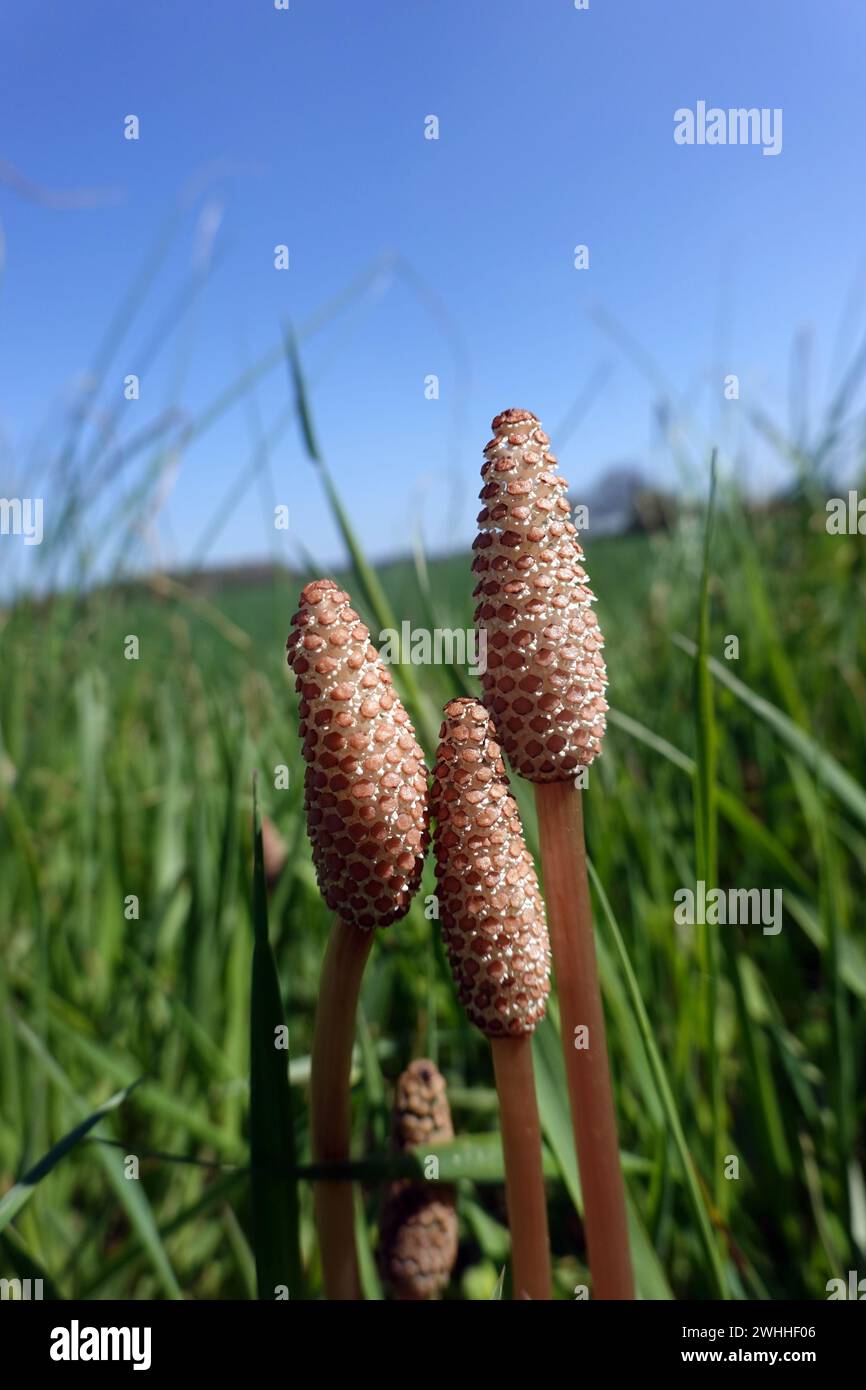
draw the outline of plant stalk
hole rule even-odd
[[[570,781],[535,785],[548,923],[559,997],[562,1044],[584,1204],[584,1217],[594,1298],[607,1300],[635,1298],[615,1113],[596,956],[586,863],[581,792]],[[588,1046],[576,1046],[584,1039],[578,1031],[586,1028]]]
[[[547,1300],[551,1298],[549,1241],[542,1162],[541,1136],[535,1089],[530,1033],[520,1037],[491,1039],[495,1077],[500,1109],[500,1121],[506,1176],[506,1198],[512,1245],[512,1275],[513,1297],[517,1299]]]
[[[350,1078],[360,986],[373,939],[373,931],[350,926],[337,917],[333,923],[322,967],[311,1058],[311,1139],[313,1163],[342,1162],[350,1157],[351,1121]],[[314,1184],[314,1200],[326,1296],[330,1300],[362,1300],[355,1239],[352,1183],[339,1181],[319,1181]]]

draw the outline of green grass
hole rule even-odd
[[[46,1273],[62,1296],[249,1296],[248,1266],[265,1236],[297,1240],[308,1293],[319,1292],[308,1177],[282,1184],[281,1220],[257,1218],[248,1082],[251,1008],[274,1012],[265,956],[253,1001],[251,774],[258,769],[262,804],[290,847],[289,863],[270,903],[270,936],[297,1075],[293,1124],[277,1153],[309,1163],[304,1073],[327,919],[315,886],[303,824],[295,703],[281,652],[297,585],[281,577],[272,586],[211,595],[212,612],[187,601],[101,591],[87,599],[8,611],[2,633],[3,863],[4,974],[0,999],[0,1172],[9,1187],[117,1090],[142,1077],[141,1085],[48,1172],[13,1218],[17,1249]],[[588,793],[587,824],[596,880],[600,952],[640,1282],[645,1296],[751,1295],[821,1297],[827,1279],[861,1260],[849,1204],[862,1183],[862,1067],[866,987],[860,902],[866,855],[858,769],[866,742],[855,696],[860,678],[841,635],[848,616],[835,597],[841,551],[858,541],[815,533],[798,507],[756,524],[765,586],[809,729],[792,720],[766,643],[752,641],[752,608],[736,562],[741,517],[731,500],[720,507],[708,574],[707,666],[696,708],[693,670],[676,634],[697,633],[700,566],[680,536],[599,540],[588,551],[607,643],[615,717]],[[410,1057],[434,1050],[454,1089],[460,1189],[476,1216],[463,1218],[461,1264],[451,1295],[490,1297],[498,1271],[495,1237],[504,1222],[500,1161],[488,1138],[495,1121],[486,1048],[463,1023],[420,899],[407,921],[380,935],[366,978],[356,1086],[356,1152],[370,1240],[385,1174],[383,1096]],[[783,888],[787,911],[779,937],[744,928],[715,928],[711,983],[698,930],[673,927],[673,891],[694,881],[706,860],[695,838],[709,795],[699,772],[709,707],[716,741],[719,883]],[[558,1053],[544,1044],[540,1080],[558,1289],[585,1280],[579,1194],[561,1084],[546,1079]],[[466,624],[470,608],[468,557],[428,562],[441,623]],[[382,589],[399,616],[422,623],[425,599],[405,566],[382,567]],[[450,694],[448,673],[423,667],[415,673],[434,707]],[[123,637],[134,630],[142,642],[139,662],[123,660]],[[740,635],[740,661],[724,661],[722,638]],[[718,1153],[739,1158],[739,1179],[719,1173]],[[139,1182],[122,1177],[124,1156],[139,1155]],[[288,764],[290,789],[274,790],[273,769]],[[124,918],[124,899],[138,896],[139,917]],[[536,831],[522,786],[530,843]]]
[[[303,576],[280,572],[256,587],[65,587],[50,604],[22,598],[0,614],[0,1222],[0,1271],[35,1270],[60,1297],[248,1297],[286,1283],[292,1297],[322,1293],[312,1222],[307,1096],[313,1015],[328,919],[316,887],[303,822],[296,702],[282,651]],[[585,540],[607,650],[612,714],[603,757],[593,768],[585,806],[602,974],[639,1289],[644,1297],[824,1298],[826,1281],[866,1262],[864,1187],[866,764],[866,571],[862,538],[826,535],[821,490],[807,468],[787,505],[754,511],[720,478],[711,535],[706,516],[685,512],[671,533]],[[441,1154],[442,1179],[458,1183],[462,1253],[448,1297],[496,1299],[509,1246],[488,1048],[462,1018],[423,895],[432,892],[431,869],[406,921],[378,935],[364,984],[353,1097],[360,1250],[366,1288],[379,1297],[374,1255],[381,1184],[402,1169],[386,1152],[390,1085],[412,1056],[433,1055],[449,1080],[458,1139]],[[415,557],[371,568],[345,510],[337,512],[348,554],[343,580],[375,634],[389,617],[421,626],[466,627],[472,619],[470,556]],[[556,1034],[556,1004],[535,1042],[557,1292],[566,1299],[587,1279],[580,1196]],[[786,916],[778,937],[747,927],[675,927],[672,895],[702,876],[727,886],[783,889]],[[430,756],[441,704],[474,684],[465,671],[418,667],[394,673]],[[287,865],[267,904],[253,852],[253,773],[261,806],[289,846]],[[321,459],[297,354],[290,379],[305,420],[306,466],[339,507],[338,485]],[[90,456],[72,431],[62,447],[70,482],[66,555],[77,554],[83,478],[67,461]],[[280,362],[279,350],[219,394],[192,431],[210,429],[264,368]],[[516,784],[531,849],[538,849],[530,789]],[[289,1054],[269,1045],[283,1018],[289,1027]],[[139,636],[139,660],[124,659],[124,637]],[[739,638],[739,659],[725,659],[728,636]],[[279,766],[289,767],[289,789],[274,786]]]

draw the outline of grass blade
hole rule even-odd
[[[250,1027],[250,1140],[252,1169],[251,1188],[253,1235],[259,1300],[273,1300],[278,1286],[287,1286],[291,1298],[303,1298],[298,1196],[296,1182],[287,1176],[296,1166],[292,1097],[288,1074],[288,1049],[277,1046],[278,1033],[285,1025],[278,978],[269,939],[266,889],[261,828],[257,796],[254,788],[253,952]]]
[[[718,1297],[725,1300],[729,1295],[724,1271],[697,1169],[688,1146],[669,1078],[655,1039],[652,1026],[623,937],[593,863],[588,859],[588,871],[600,903],[613,942],[644,1044],[659,1096],[684,1174],[689,1200],[704,1250],[711,1279]]]
[[[733,675],[715,658],[709,657],[707,667],[714,677],[757,715],[805,764],[813,773],[857,819],[866,825],[866,792],[832,755],[820,746],[814,738],[791,720],[776,706],[758,694],[742,681]],[[688,638],[674,633],[673,640],[687,655],[694,656],[698,648]]]
[[[694,714],[696,730],[695,833],[696,878],[710,888],[716,887],[718,875],[718,837],[716,795],[717,746],[712,682],[707,665],[709,653],[710,629],[709,574],[717,479],[717,455],[715,449],[711,455],[710,488],[705,528],[699,603],[698,637],[694,670]],[[723,1098],[718,1043],[718,945],[714,928],[704,922],[699,935],[701,964],[704,983],[704,1018],[711,1119],[713,1191],[718,1205],[725,1201],[723,1166]]]
[[[319,446],[313,423],[311,407],[295,334],[289,326],[285,333],[285,348],[306,452],[321,476],[331,511],[351,559],[354,575],[364,599],[379,630],[399,631],[400,627],[386,596],[377,574],[367,559],[350,521]],[[431,702],[421,689],[412,665],[395,663],[407,700],[416,719],[424,742],[434,748],[438,736],[439,720]]]
[[[38,1185],[55,1167],[105,1116],[124,1102],[138,1083],[134,1082],[117,1093],[66,1134],[17,1182],[0,1198],[0,1233],[30,1199]]]

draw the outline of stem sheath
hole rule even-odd
[[[347,1160],[350,1154],[351,1122],[350,1080],[358,1001],[364,968],[373,942],[373,932],[346,924],[337,917],[332,927],[322,967],[311,1060],[311,1137],[313,1162],[337,1162]],[[354,1233],[353,1187],[349,1182],[321,1181],[314,1183],[314,1198],[326,1297],[330,1300],[358,1300],[362,1298]]]
[[[535,785],[546,904],[559,1001],[562,1043],[584,1204],[584,1217],[594,1298],[603,1300],[635,1298],[617,1131],[594,940],[585,851],[581,792],[570,781]],[[589,1046],[576,1048],[577,1029],[586,1026]]]

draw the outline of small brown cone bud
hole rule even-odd
[[[538,419],[528,411],[511,409],[493,419],[494,436],[484,450],[482,501],[473,569],[478,576],[475,619],[478,630],[486,629],[487,669],[483,677],[484,699],[513,768],[532,782],[567,781],[599,754],[605,729],[607,673],[602,653],[603,644],[575,526],[571,523],[566,480],[558,474],[556,461]]]
[[[508,781],[492,721],[478,701],[456,698],[445,707],[430,805],[437,822],[434,841],[439,909],[446,948],[461,1000],[471,1021],[491,1038],[530,1034],[544,1015],[549,987],[550,953],[545,913],[532,858],[526,847],[517,806],[508,789]]]
[[[287,643],[288,661],[296,676],[303,755],[306,761],[305,810],[319,886],[326,903],[346,922],[364,928],[387,925],[404,916],[420,881],[428,835],[428,775],[412,724],[392,686],[391,675],[371,643],[369,631],[333,580],[320,579],[305,586]]]
[[[383,1278],[397,1300],[418,1301],[436,1298],[448,1284],[458,1251],[458,1225],[452,1188],[430,1182],[403,1180],[391,1184],[384,1199],[380,1224],[380,1262]],[[394,1147],[400,1151],[418,1149],[423,1161],[424,1145],[446,1142],[454,1137],[444,1078],[431,1060],[421,1059],[412,1062],[397,1081],[394,1111]]]
[[[458,1246],[458,1223],[453,1198],[444,1196],[442,1187],[409,1181],[404,1184],[393,1184],[383,1210],[380,1228],[380,1261],[383,1277],[396,1299],[404,1301],[420,1301],[435,1298],[447,1287],[456,1259]]]
[[[417,1148],[425,1144],[443,1143],[453,1139],[454,1135],[445,1079],[433,1062],[427,1059],[419,1059],[412,1062],[399,1077],[396,1088],[394,1106],[394,1140],[396,1147],[402,1151]]]

